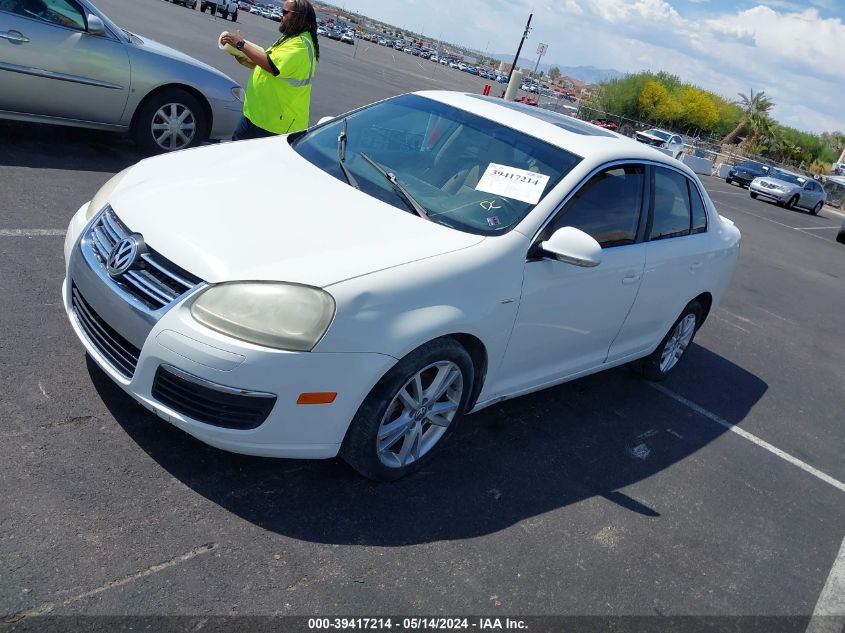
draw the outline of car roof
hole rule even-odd
[[[415,94],[470,112],[522,132],[597,163],[621,159],[643,160],[662,163],[677,168],[681,168],[691,176],[694,172],[683,164],[652,147],[611,131],[566,115],[532,106],[474,94],[448,91],[420,91]]]

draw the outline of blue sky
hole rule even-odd
[[[451,3],[428,0],[347,0],[345,8],[400,26],[493,53],[514,53],[529,13],[533,13],[532,32],[524,48],[532,55],[540,41],[550,45],[544,61],[565,66],[590,65],[627,72],[667,70],[683,79],[732,99],[740,92],[764,90],[777,104],[772,113],[779,122],[810,132],[845,130],[845,0],[654,0],[455,0]]]

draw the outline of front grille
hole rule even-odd
[[[177,266],[147,246],[146,252],[141,254],[138,262],[128,271],[113,279],[122,289],[136,298],[152,310],[157,310],[170,304],[201,281],[200,279]],[[117,216],[109,205],[88,231],[92,251],[104,269],[110,253],[114,245],[132,233]]]
[[[129,379],[133,376],[141,351],[118,333],[101,318],[87,302],[74,284],[72,288],[72,308],[79,324],[89,340],[120,374]]]
[[[152,390],[153,397],[161,403],[190,418],[214,426],[232,429],[243,430],[256,428],[265,421],[276,401],[276,395],[252,393],[219,385],[213,385],[197,379],[190,380],[186,378],[187,374],[178,373],[170,368],[161,365],[157,370]]]
[[[761,183],[764,188],[771,189],[778,189],[779,187],[778,185],[766,182],[762,182],[764,183]]]

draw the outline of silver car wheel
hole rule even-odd
[[[464,386],[463,375],[458,365],[450,361],[440,361],[427,366],[412,376],[392,399],[379,426],[377,436],[377,449],[380,462],[391,468],[401,468],[418,460],[433,448],[446,432],[457,412],[462,399]]]
[[[182,103],[169,103],[163,105],[157,110],[152,119],[151,128],[152,135],[157,145],[166,151],[173,151],[187,147],[193,141],[197,131],[197,123],[193,112]]]
[[[664,347],[661,355],[660,370],[664,374],[670,371],[677,363],[683,355],[695,332],[696,318],[695,314],[687,314],[678,324]]]

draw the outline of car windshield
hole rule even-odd
[[[781,170],[773,169],[769,174],[770,177],[786,182],[793,184],[803,185],[806,179],[797,175],[782,171]]]
[[[346,115],[345,166],[353,175],[362,192],[408,212],[408,201],[362,154],[381,166],[424,208],[428,219],[462,231],[485,235],[503,234],[520,222],[530,211],[582,158],[536,138],[460,109],[416,95],[403,95]],[[333,177],[348,182],[338,159],[338,140],[345,118],[339,118],[295,138],[291,144],[300,155]]]
[[[769,169],[768,167],[760,163],[753,161],[745,161],[736,166],[748,172],[759,174],[764,174],[768,173]]]
[[[645,133],[650,135],[655,136],[665,141],[669,139],[671,135],[667,133],[660,130],[654,129],[649,129]]]

